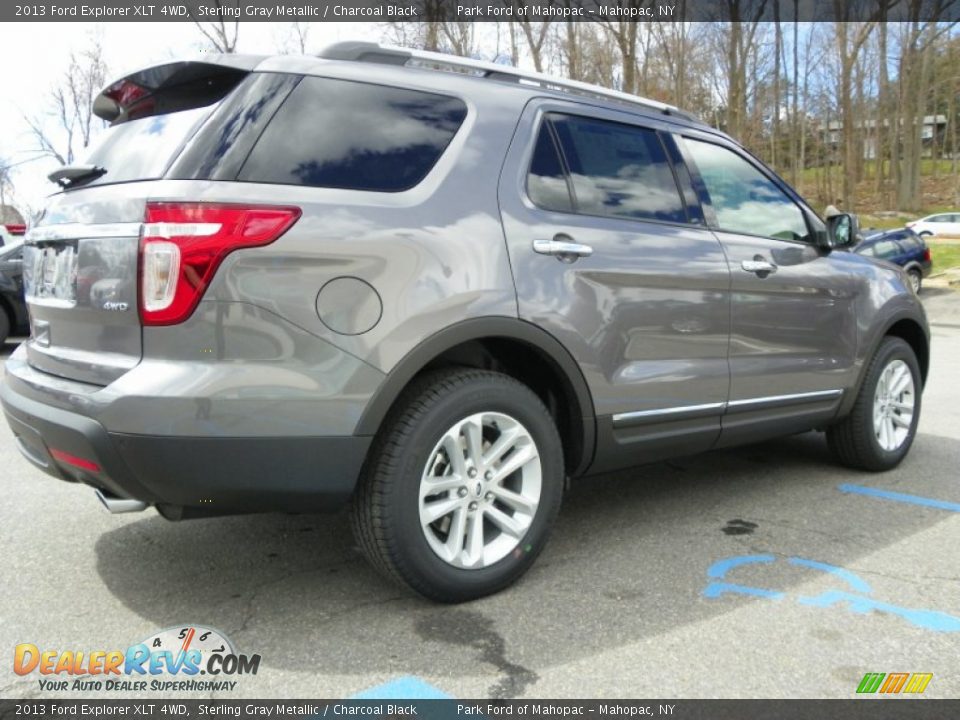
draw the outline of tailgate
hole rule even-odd
[[[24,283],[31,320],[31,338],[26,345],[29,363],[36,369],[74,380],[105,386],[140,362],[142,341],[137,302],[139,222],[120,223],[55,225],[32,230],[24,254]]]

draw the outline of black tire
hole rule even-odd
[[[0,346],[3,346],[9,335],[11,327],[10,319],[9,319],[3,306],[0,303]]]
[[[870,363],[852,410],[848,416],[828,429],[826,434],[829,447],[838,460],[847,467],[875,472],[888,470],[897,466],[907,454],[914,439],[921,409],[921,375],[916,357],[908,343],[898,337],[886,337],[881,343]],[[908,366],[914,385],[914,401],[913,416],[905,439],[899,447],[891,451],[884,450],[876,436],[873,418],[875,392],[883,370],[892,362],[899,359]]]
[[[909,278],[913,285],[916,294],[920,294],[922,287],[922,274],[919,270],[915,269],[910,269],[908,273]]]
[[[518,579],[532,564],[544,546],[560,508],[563,487],[564,465],[561,441],[554,420],[540,399],[526,386],[509,376],[489,371],[457,368],[430,372],[415,380],[397,403],[373,444],[351,508],[353,532],[361,549],[372,565],[387,576],[431,600],[450,603],[467,601],[500,591]],[[440,558],[429,545],[419,519],[419,488],[422,474],[440,437],[458,422],[476,412],[497,412],[507,414],[521,423],[532,438],[539,455],[542,475],[539,504],[518,547],[498,561],[480,569],[461,569]]]

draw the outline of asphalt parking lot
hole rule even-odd
[[[46,478],[19,456],[6,423],[0,424],[0,647],[0,697],[83,697],[40,691],[36,675],[19,678],[9,665],[14,645],[25,642],[62,650],[120,649],[169,626],[197,623],[221,629],[240,651],[262,655],[260,670],[220,697],[346,697],[358,695],[439,693],[457,697],[705,697],[851,697],[866,672],[933,672],[925,697],[960,698],[957,652],[960,630],[960,326],[940,325],[933,328],[933,358],[917,443],[900,469],[876,476],[843,470],[833,464],[821,435],[812,433],[740,449],[708,454],[581,481],[570,492],[548,549],[521,583],[498,596],[456,607],[432,605],[382,581],[355,552],[345,516],[253,516],[170,523],[151,512],[109,516],[87,489]]]

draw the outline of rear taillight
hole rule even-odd
[[[925,262],[930,262],[932,258],[930,248],[925,246],[923,254],[923,258]]]
[[[26,231],[26,226],[22,224],[6,224],[5,227],[8,232],[12,235],[24,235]]]
[[[255,205],[149,202],[147,206],[141,241],[140,316],[144,325],[169,325],[185,321],[193,312],[223,259],[233,250],[266,245],[276,240],[297,221],[301,213],[300,208]]]

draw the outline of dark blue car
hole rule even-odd
[[[931,253],[924,240],[911,229],[904,228],[895,230],[875,232],[867,235],[865,239],[854,248],[854,252],[896,264],[906,269],[914,289],[919,294],[923,278],[929,275],[932,268]]]

